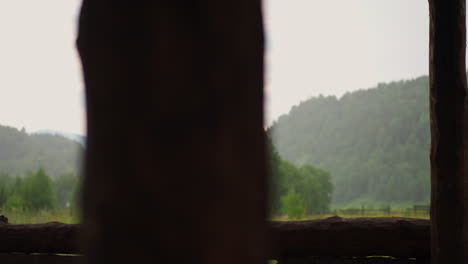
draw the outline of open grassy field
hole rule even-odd
[[[37,211],[23,210],[10,210],[12,211],[1,210],[0,215],[4,215],[9,218],[9,223],[16,224],[27,224],[53,222],[55,221],[65,223],[79,223],[81,218],[79,213],[77,210],[67,209],[54,209],[52,210],[41,210]],[[383,209],[377,210],[369,210],[357,209],[351,210],[335,210],[326,214],[319,214],[307,215],[299,219],[289,219],[286,215],[280,216],[274,216],[271,220],[279,221],[319,219],[335,216],[350,218],[355,217],[404,217],[429,219],[429,212],[426,210],[402,209],[388,210]]]
[[[80,223],[80,216],[78,211],[70,209],[54,209],[52,210],[1,210],[0,215],[5,215],[9,219],[9,223],[14,224],[27,224],[44,223],[58,221],[56,222],[69,223]]]
[[[298,220],[302,220],[321,219],[333,216],[338,216],[346,218],[365,217],[403,217],[414,218],[429,219],[430,217],[428,208],[421,209],[417,208],[416,210],[415,208],[397,209],[391,210],[388,208],[384,209],[377,209],[373,210],[367,209],[354,209],[338,210],[334,210],[328,213],[324,214],[315,214],[307,215],[301,218],[297,219],[291,219],[286,215],[278,216],[274,216],[271,220],[279,221]]]

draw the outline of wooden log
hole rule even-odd
[[[430,8],[430,115],[431,123],[431,183],[432,188],[431,197],[432,243],[432,259],[434,264],[459,264],[468,262],[468,230],[466,224],[468,220],[468,185],[467,168],[468,164],[467,141],[468,136],[467,119],[467,83],[465,62],[466,42],[466,11],[465,0],[429,0]]]
[[[418,257],[430,257],[430,220],[393,217],[375,218],[348,218],[332,217],[321,220],[272,222],[271,226],[273,250],[272,257],[277,258],[300,256],[346,256],[350,257],[369,256]]]
[[[322,256],[326,257],[341,256],[359,257],[373,255],[403,257],[430,257],[430,220],[403,218],[345,218],[333,217],[320,220],[280,222],[271,222],[270,227],[273,250],[269,258],[276,258],[310,256]],[[71,225],[56,223],[24,225],[0,225],[0,252],[39,253],[80,253],[75,243],[81,225]],[[136,230],[127,226],[121,225],[122,229]],[[148,237],[144,240],[150,241],[154,238]]]
[[[46,254],[48,255],[40,254],[0,254],[0,263],[15,264],[78,264],[83,263],[82,261],[83,257],[79,256],[72,256],[54,255]]]
[[[303,257],[293,258],[279,259],[277,264],[430,264],[430,259],[418,258],[419,259],[409,258],[404,258],[380,257],[373,256],[369,257]]]
[[[86,263],[155,263],[256,264],[264,261],[266,205],[266,168],[263,114],[263,35],[261,0],[148,1],[84,0],[79,20],[78,49],[82,60],[87,104],[87,143],[83,189],[83,227]]]
[[[56,222],[40,224],[0,224],[0,253],[57,253],[66,254],[79,253],[80,251],[77,245],[77,237],[79,233],[80,226],[76,224],[64,224]]]

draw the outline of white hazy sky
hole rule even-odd
[[[318,94],[340,96],[347,91],[372,87],[381,82],[412,78],[428,73],[428,11],[427,0],[264,0],[267,41],[266,63],[267,123],[288,112],[291,106]],[[80,65],[74,46],[76,34],[76,22],[80,0],[1,0],[0,5],[0,124],[31,130],[48,129],[85,134],[83,90]]]
[[[77,54],[74,48],[76,22],[80,0],[0,0],[0,124],[13,126],[18,128],[25,127],[27,131],[34,131],[40,129],[53,129],[66,132],[84,133],[84,114],[83,87],[81,79],[81,70]]]

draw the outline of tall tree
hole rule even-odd
[[[57,199],[57,206],[61,208],[67,207],[72,205],[75,201],[75,197],[74,197],[77,187],[80,183],[78,178],[75,174],[71,173],[66,173],[58,177],[54,182],[55,191]]]

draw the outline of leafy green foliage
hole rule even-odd
[[[36,172],[28,172],[24,177],[13,177],[4,173],[0,175],[0,209],[15,210],[37,210],[57,208],[73,207],[76,202],[75,196],[80,184],[79,178],[73,174],[69,173],[61,176],[54,181],[46,172],[43,168],[39,168]]]
[[[45,172],[43,168],[40,168],[36,173],[32,174],[29,184],[30,186],[29,198],[30,204],[30,208],[34,209],[53,208],[55,205],[55,198],[53,190],[52,182],[49,176]]]
[[[299,218],[306,214],[327,212],[330,207],[331,196],[333,189],[331,182],[331,177],[329,173],[323,170],[313,167],[309,165],[305,165],[299,168],[290,162],[282,159],[276,150],[270,138],[267,136],[268,160],[270,171],[270,207],[271,213],[276,215],[281,214],[286,214],[291,218]]]
[[[13,194],[7,198],[6,202],[3,207],[9,210],[15,210],[20,209],[20,210],[25,208],[25,204],[26,204],[25,200],[21,196],[17,194]]]
[[[427,76],[411,80],[380,84],[372,89],[347,93],[338,99],[334,96],[322,96],[311,98],[292,108],[288,114],[281,116],[267,132],[273,139],[281,156],[299,165],[306,164],[313,164],[330,172],[334,185],[333,202],[339,204],[360,200],[403,203],[429,203],[430,190],[429,152],[430,144],[428,83]],[[330,188],[328,185],[319,188]]]
[[[304,206],[304,202],[302,198],[294,189],[290,189],[286,195],[281,197],[282,206],[282,210],[284,214],[288,215],[289,219],[290,218],[296,219],[304,217],[305,213]]]
[[[57,207],[62,208],[70,207],[76,203],[75,197],[78,189],[78,177],[72,173],[67,173],[58,177],[54,182],[55,191],[57,199]]]

